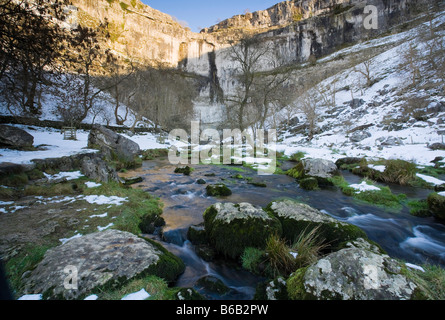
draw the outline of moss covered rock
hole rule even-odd
[[[306,190],[314,190],[318,189],[318,181],[316,178],[310,177],[309,178],[301,179],[299,183],[300,187]]]
[[[185,175],[190,175],[194,170],[194,169],[188,166],[184,166],[186,167],[181,167],[175,168],[174,173],[181,173]]]
[[[331,249],[335,249],[343,242],[353,240],[359,238],[367,238],[365,232],[358,227],[338,220],[318,210],[313,208],[308,205],[291,200],[281,200],[270,203],[267,207],[266,210],[276,217],[281,223],[284,237],[292,242],[303,232],[308,232],[317,227],[319,228],[320,238],[325,240],[325,242],[329,244]]]
[[[182,260],[170,253],[158,243],[140,238],[130,233],[110,229],[103,232],[94,233],[73,239],[60,246],[51,249],[46,252],[43,259],[25,280],[25,293],[41,293],[45,299],[81,299],[91,293],[119,288],[132,279],[149,275],[156,275],[172,283],[184,270],[185,266]],[[69,276],[76,274],[77,282],[71,281],[70,285],[77,285],[77,290],[65,285]]]
[[[417,286],[403,274],[404,265],[384,254],[362,248],[351,247],[329,254],[309,267],[298,269],[287,281],[287,290],[290,299],[301,300],[403,300],[410,299],[414,297]]]
[[[313,178],[317,180],[318,184],[321,186],[331,186],[332,184],[330,180],[333,176],[339,175],[338,169],[335,163],[331,161],[322,159],[303,159],[292,169],[288,170],[287,174],[297,179]]]
[[[215,184],[207,185],[206,190],[207,195],[210,196],[229,196],[233,193],[232,192],[225,184],[221,183],[217,184]]]
[[[207,236],[203,224],[199,224],[201,225],[194,225],[190,226],[187,232],[187,239],[192,243],[195,245],[205,244],[208,243]]]
[[[240,256],[246,247],[250,247],[263,248],[268,237],[273,234],[281,235],[281,225],[277,218],[261,209],[248,203],[242,203],[238,204],[230,203],[217,203],[207,208],[204,214],[204,219],[205,229],[211,245],[220,253],[231,258],[236,258]]]
[[[438,218],[439,219],[445,220],[445,195],[441,195],[444,194],[442,191],[441,193],[433,193],[428,196],[427,201],[428,205],[428,209],[434,217]]]

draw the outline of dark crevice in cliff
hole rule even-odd
[[[211,103],[220,103],[224,101],[223,91],[219,83],[217,66],[216,65],[216,54],[214,50],[208,53],[209,65],[209,70],[210,92],[210,99]]]

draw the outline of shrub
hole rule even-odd
[[[402,185],[407,185],[411,183],[415,179],[416,175],[416,165],[407,161],[401,160],[388,160],[384,162],[386,166],[385,170],[381,176],[381,181],[388,183],[394,183]]]
[[[294,243],[291,247],[292,251],[299,253],[295,259],[295,261],[297,268],[300,268],[308,266],[318,260],[321,252],[328,247],[323,238],[320,237],[319,227],[315,227],[308,232],[305,230],[299,235]]]
[[[290,253],[290,249],[286,244],[285,240],[276,235],[271,235],[267,240],[265,250],[266,255],[267,273],[273,277],[282,276],[287,276],[291,273],[296,270],[296,262],[294,257]]]

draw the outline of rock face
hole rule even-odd
[[[283,200],[270,203],[265,209],[278,218],[281,224],[283,232],[283,236],[287,239],[292,242],[303,232],[308,232],[314,228],[318,227],[319,231],[320,237],[325,239],[325,243],[329,243],[331,249],[335,248],[342,243],[346,241],[350,241],[359,238],[367,238],[366,234],[359,227],[346,223],[340,221],[320,211],[305,204],[290,200]]]
[[[118,175],[115,169],[109,166],[106,161],[105,161],[97,154],[93,154],[88,156],[83,157],[81,163],[80,168],[82,173],[86,176],[92,179],[102,182],[107,183],[113,181],[119,182],[120,180]]]
[[[88,148],[97,148],[109,159],[116,160],[116,158],[122,161],[133,161],[135,157],[139,154],[140,150],[139,145],[133,141],[128,139],[123,136],[118,134],[111,130],[99,125],[95,125],[91,130],[88,139]]]
[[[0,147],[3,147],[15,149],[21,149],[33,147],[34,137],[25,131],[21,129],[15,127],[4,125],[0,125]]]
[[[184,268],[182,261],[168,252],[159,245],[146,241],[129,233],[116,230],[105,230],[107,231],[91,234],[73,239],[60,246],[47,251],[43,259],[33,271],[29,277],[25,279],[27,293],[42,293],[44,298],[57,299],[78,299],[105,286],[112,286],[120,284],[136,276],[146,274],[153,274],[164,277],[169,281],[173,281],[176,276],[183,272]],[[77,283],[72,277],[77,276]],[[73,288],[76,284],[77,289]]]
[[[281,225],[277,219],[263,210],[248,203],[242,203],[238,204],[230,203],[216,203],[208,208],[204,213],[204,223],[206,232],[210,243],[217,251],[226,256],[234,258],[239,257],[243,252],[246,247],[263,247],[268,237],[273,234],[281,234]]]
[[[233,75],[238,66],[227,58],[230,41],[237,41],[243,33],[258,34],[262,45],[275,48],[284,62],[289,64],[306,61],[310,56],[319,57],[332,53],[341,45],[366,39],[385,32],[391,27],[409,17],[418,1],[410,0],[395,1],[369,0],[365,3],[359,0],[325,0],[305,1],[301,0],[283,1],[268,9],[236,16],[196,33],[183,27],[171,17],[148,6],[137,0],[108,1],[102,0],[89,1],[83,0],[74,0],[70,19],[73,27],[77,24],[90,27],[106,23],[110,36],[104,46],[122,54],[129,51],[139,61],[154,65],[161,63],[201,76],[207,80],[195,105],[201,116],[201,123],[223,122],[224,107],[220,104],[222,95],[237,89],[238,84]],[[377,6],[378,12],[379,28],[367,30],[362,23],[367,16],[364,11],[365,4]],[[268,63],[263,64],[267,69]]]
[[[352,246],[330,254],[315,263],[307,268],[299,269],[288,281],[288,291],[290,299],[347,300],[404,300],[411,299],[417,286],[402,274],[402,264],[386,255],[362,246],[360,248]]]

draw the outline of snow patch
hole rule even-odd
[[[357,193],[368,191],[380,191],[380,188],[372,185],[367,184],[364,180],[362,183],[358,184],[353,184],[349,186],[354,189],[355,189]]]
[[[144,300],[150,297],[150,294],[147,293],[145,289],[141,289],[140,291],[133,293],[127,295],[122,298],[121,300]]]

